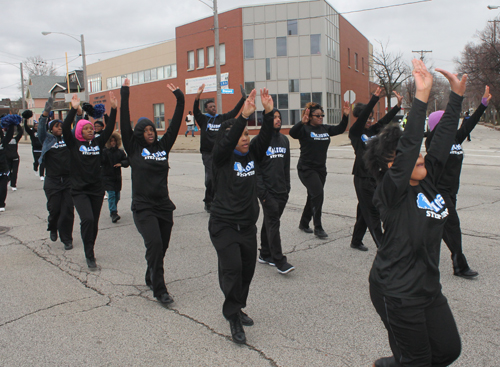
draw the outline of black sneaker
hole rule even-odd
[[[278,267],[277,266],[277,271],[281,274],[286,274],[296,269],[295,268],[295,267],[287,262],[284,263],[284,264]]]
[[[368,248],[362,243],[358,244],[360,245],[356,245],[352,243],[350,245],[351,248],[356,249],[362,251],[368,251]]]
[[[69,250],[73,249],[73,245],[72,242],[64,242],[64,248],[65,250]]]
[[[310,227],[302,225],[303,224],[299,224],[299,229],[306,233],[313,233],[313,231]]]
[[[230,328],[232,336],[232,339],[235,343],[240,344],[245,344],[246,342],[246,338],[241,319],[237,314],[233,319],[234,320],[229,320]]]
[[[162,293],[160,296],[156,297],[159,302],[163,304],[170,304],[174,302],[173,298],[170,296],[168,292],[164,292],[166,293]]]
[[[315,228],[314,231],[315,236],[322,239],[328,237],[328,234],[321,228]]]
[[[113,213],[111,216],[112,222],[115,223],[120,219],[122,218],[116,213]]]
[[[56,240],[57,242],[58,236],[57,230],[51,230],[50,233],[50,237],[51,241],[55,242]]]
[[[240,317],[242,325],[247,326],[253,326],[254,324],[254,322],[252,318],[251,318],[245,313],[241,310],[240,311]]]
[[[259,263],[263,264],[267,264],[271,266],[275,266],[275,264],[272,259],[272,258],[268,257],[270,258],[262,258],[259,254],[258,261]]]
[[[87,262],[88,268],[92,270],[97,269],[96,259],[94,258],[87,258],[86,261]]]
[[[373,367],[395,367],[397,366],[395,360],[396,359],[392,356],[393,357],[386,357],[379,359],[375,361]]]

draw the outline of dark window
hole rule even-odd
[[[281,116],[281,121],[282,125],[289,125],[288,112],[288,110],[280,110]]]
[[[278,37],[276,38],[277,46],[277,56],[287,56],[287,46],[286,37]]]
[[[299,80],[297,79],[291,79],[293,80],[289,80],[289,92],[299,92]]]
[[[287,34],[290,35],[297,35],[298,33],[298,23],[296,19],[292,19],[294,20],[288,20],[287,23]]]
[[[255,89],[255,82],[245,82],[245,92],[248,94],[246,95],[250,94],[253,89]]]
[[[264,112],[260,111],[255,112],[257,113],[257,125],[255,126],[262,126],[263,120],[263,113]]]
[[[299,110],[290,110],[290,124],[293,125],[294,125],[300,121],[301,121],[300,112]]]
[[[320,47],[321,35],[319,34],[313,34],[311,35],[310,36],[310,41],[311,55],[321,54],[320,53]]]
[[[311,102],[311,93],[300,93],[300,104],[301,108],[305,108],[306,104],[310,102]]]
[[[278,94],[278,108],[281,109],[288,109],[288,94]]]
[[[273,108],[276,108],[277,104],[277,95],[275,94],[270,94],[271,97],[273,101],[273,105],[276,106]]]
[[[244,58],[247,59],[254,58],[254,53],[253,40],[244,40]]]
[[[358,55],[359,54],[355,53],[355,70],[358,71]]]
[[[322,92],[315,92],[317,93],[312,93],[312,102],[314,102],[321,105],[322,103]]]
[[[271,78],[271,65],[270,58],[266,58],[266,80],[270,80]]]
[[[348,47],[348,67],[350,67],[350,50]]]

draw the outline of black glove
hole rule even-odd
[[[242,98],[246,99],[247,97],[247,95],[244,87],[242,87],[244,86],[240,84],[240,88],[242,96]]]
[[[53,102],[54,102],[54,98],[51,96],[46,103],[44,108],[44,112],[47,112],[50,116],[50,111],[52,110]]]

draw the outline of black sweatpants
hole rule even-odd
[[[440,192],[444,200],[449,213],[446,221],[444,227],[443,235],[443,239],[450,251],[452,255],[459,255],[463,253],[462,244],[462,237],[459,217],[456,208],[456,200],[457,202],[456,194],[451,194],[444,192]]]
[[[47,209],[49,213],[48,220],[48,231],[58,231],[61,242],[66,243],[71,243],[73,239],[72,236],[74,221],[74,208],[73,199],[71,194],[70,179],[69,177],[52,177],[46,176],[44,183],[44,189],[47,200]]]
[[[256,225],[241,226],[216,219],[211,216],[208,227],[211,240],[217,252],[218,260],[219,284],[225,296],[225,300],[222,309],[222,313],[226,319],[231,320],[237,315],[242,308],[246,307],[246,303],[249,291],[250,284],[254,274],[256,264],[257,250]]]
[[[286,263],[287,259],[282,252],[280,232],[280,219],[286,205],[288,198],[288,194],[277,195],[277,194],[268,193],[264,202],[261,200],[264,216],[261,232],[261,245],[260,254],[262,258],[272,258],[277,267],[279,267]]]
[[[356,217],[356,222],[353,229],[352,244],[358,246],[362,243],[363,238],[368,228],[377,247],[380,245],[382,238],[382,231],[379,213],[372,201],[376,187],[376,183],[373,178],[354,176],[354,185],[358,201]]]
[[[154,297],[158,297],[167,292],[164,277],[164,258],[169,245],[170,238],[173,225],[173,212],[164,212],[161,216],[156,214],[153,210],[145,209],[147,210],[133,211],[133,216],[136,227],[143,238],[146,249],[146,253],[145,257],[147,262],[147,268],[145,276],[145,281],[147,285],[152,285]]]
[[[313,219],[314,227],[318,229],[322,228],[321,216],[322,214],[322,207],[324,199],[324,187],[326,180],[326,170],[322,171],[314,170],[311,169],[303,170],[298,169],[298,175],[300,180],[307,190],[307,200],[301,217],[300,224],[305,227],[309,227],[310,220]]]
[[[84,246],[85,254],[86,258],[91,259],[95,259],[94,248],[98,232],[98,226],[101,209],[103,201],[103,195],[74,194],[72,194],[74,205],[80,217],[80,221],[81,235]]]
[[[5,174],[0,174],[0,208],[5,208],[6,205],[5,200],[6,202],[7,192],[7,188],[9,180],[9,175]]]
[[[20,159],[18,158],[10,159],[9,157],[8,162],[8,163],[10,171],[10,186],[13,187],[17,187],[17,182],[18,174]]]
[[[32,151],[34,160],[33,166],[33,170],[36,172],[40,169],[39,173],[40,177],[43,177],[45,172],[44,163],[39,164],[39,159],[41,155],[41,152],[38,152]]]
[[[213,199],[213,191],[212,168],[212,153],[202,152],[202,160],[204,165],[205,171],[205,188],[206,186],[204,202],[209,205],[212,203]]]
[[[372,286],[370,286],[370,294],[373,305],[381,318],[388,332],[390,346],[398,366],[425,367],[443,367],[448,366],[459,357],[461,350],[461,342],[455,321],[449,306],[447,300],[441,292],[435,298],[404,299],[385,296]]]

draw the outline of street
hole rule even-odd
[[[200,154],[191,151],[170,153],[169,192],[176,206],[172,236],[165,260],[165,281],[175,301],[168,309],[160,305],[144,282],[146,266],[144,243],[134,224],[130,207],[131,200],[130,169],[123,169],[123,189],[118,207],[121,221],[111,224],[107,202],[103,203],[95,252],[99,271],[92,272],[87,269],[79,229],[79,218],[75,210],[74,249],[65,251],[61,242],[51,242],[46,227],[47,212],[43,184],[33,172],[31,144],[19,144],[21,159],[17,192],[8,191],[6,212],[0,214],[0,355],[0,366],[287,366],[371,366],[374,360],[391,354],[386,331],[369,298],[368,274],[377,250],[368,232],[363,241],[370,251],[362,252],[349,248],[357,204],[352,177],[353,149],[344,139],[330,146],[327,163],[328,172],[323,210],[323,226],[329,237],[324,241],[297,229],[307,192],[297,177],[296,166],[300,150],[292,150],[292,191],[282,219],[281,230],[284,253],[297,270],[282,276],[272,266],[257,264],[246,311],[256,324],[245,328],[247,345],[238,345],[232,342],[228,323],[221,314],[223,295],[218,285],[217,258],[207,231],[209,215],[203,210],[204,172]],[[496,216],[500,214],[500,131],[479,125],[472,133],[472,141],[463,143],[465,155],[457,207],[463,230],[464,252],[472,269],[479,271],[477,279],[467,280],[453,276],[449,250],[443,242],[441,254],[441,281],[462,337],[462,354],[453,367],[491,367],[500,365],[500,294],[499,290],[500,228]],[[259,239],[262,220],[262,210],[257,224]]]

